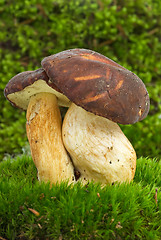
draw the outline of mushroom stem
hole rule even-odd
[[[119,182],[130,182],[133,178],[135,173],[136,165],[136,154],[131,144],[121,130],[119,126],[115,123],[109,120],[102,117],[98,116],[88,112],[74,104],[72,104],[67,112],[64,120],[62,129],[63,139],[64,144],[72,159],[73,163],[75,167],[81,174],[80,180],[84,183],[91,181],[99,182],[103,185],[110,183]]]
[[[38,93],[40,94],[33,95],[30,100],[27,111],[27,120],[26,127],[27,135],[29,142],[31,150],[31,154],[38,171],[38,176],[39,180],[52,183],[59,183],[62,181],[68,181],[69,184],[75,181],[74,173],[74,169],[71,161],[65,149],[62,141],[61,128],[61,117],[57,102],[57,99],[55,95],[50,93]]]

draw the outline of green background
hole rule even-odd
[[[44,57],[67,49],[76,48],[85,48],[94,50],[112,59],[135,73],[142,79],[146,86],[150,95],[151,103],[150,111],[148,117],[141,122],[131,125],[121,127],[126,135],[133,145],[138,156],[148,156],[157,158],[161,158],[161,86],[160,82],[161,72],[161,0],[131,0],[127,1],[119,0],[61,0],[50,0],[46,1],[42,0],[15,0],[10,1],[0,0],[0,101],[0,157],[1,161],[7,154],[13,155],[22,152],[27,141],[25,127],[25,113],[18,109],[13,108],[3,95],[3,91],[8,81],[15,75],[20,72],[40,68],[40,62]]]

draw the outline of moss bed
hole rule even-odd
[[[109,185],[103,188],[98,184],[91,183],[83,187],[79,183],[69,187],[65,182],[59,185],[55,185],[51,188],[48,184],[38,182],[36,170],[31,158],[25,155],[12,159],[8,159],[0,163],[0,239],[94,239],[160,239],[161,233],[161,229],[160,225],[161,219],[161,161],[148,158],[141,158],[137,160],[137,168],[135,177],[133,182],[129,184],[126,183],[122,184]]]

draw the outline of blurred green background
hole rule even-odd
[[[14,155],[22,152],[27,140],[25,128],[25,113],[18,109],[13,108],[3,95],[3,91],[8,81],[15,75],[20,72],[28,70],[34,70],[41,67],[40,62],[44,57],[67,49],[76,48],[85,48],[94,50],[108,57],[137,74],[144,82],[148,90],[151,101],[151,105],[149,114],[147,118],[141,122],[131,125],[121,127],[126,135],[133,145],[138,156],[161,158],[161,57],[161,1],[159,0],[68,0],[11,0],[0,0],[0,101],[0,161],[8,154]]]

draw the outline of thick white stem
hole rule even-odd
[[[100,182],[104,185],[108,183],[121,182],[130,182],[133,178],[135,173],[136,165],[136,154],[131,144],[121,130],[119,126],[115,123],[107,119],[100,117],[88,112],[74,104],[72,104],[66,114],[63,125],[62,131],[64,144],[72,159],[75,167],[81,174],[80,179],[85,183],[92,180],[96,182]]]
[[[65,149],[62,141],[61,128],[61,117],[57,102],[57,99],[54,94],[48,93],[39,93],[38,95],[32,96],[27,110],[27,121],[26,126],[27,134],[30,145],[32,158],[37,168],[38,172],[38,176],[39,180],[52,183],[59,183],[62,181],[69,181],[69,184],[75,180],[74,173],[74,169],[71,161]]]

